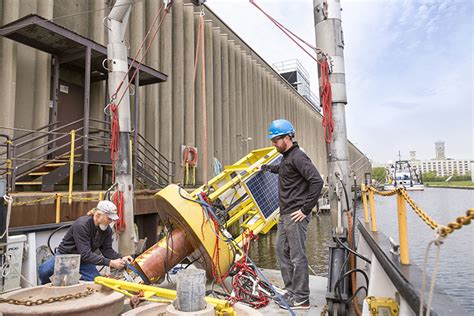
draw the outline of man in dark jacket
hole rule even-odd
[[[97,207],[88,212],[88,214],[77,219],[70,227],[56,251],[56,255],[65,254],[81,254],[80,272],[81,279],[85,281],[93,281],[99,273],[96,267],[98,265],[108,266],[112,268],[119,269],[124,267],[127,261],[130,262],[134,259],[130,256],[123,257],[112,248],[112,230],[110,226],[114,221],[118,220],[117,209],[114,203],[104,200],[98,203]],[[45,284],[50,282],[50,278],[54,272],[55,256],[53,256],[41,265],[38,272],[41,283]],[[100,251],[100,254],[96,253],[96,249]]]
[[[308,156],[300,149],[297,143],[293,141],[295,131],[291,123],[286,120],[280,119],[272,122],[269,128],[269,137],[273,145],[283,156],[280,165],[262,165],[261,170],[279,174],[279,196],[280,218],[278,224],[276,251],[286,292],[283,298],[291,309],[310,309],[309,294],[309,283],[308,262],[306,254],[306,242],[307,228],[310,221],[312,208],[316,205],[323,186],[323,180]],[[276,301],[283,309],[287,306],[280,301]]]

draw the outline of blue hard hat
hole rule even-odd
[[[268,138],[270,139],[274,139],[272,138],[285,135],[289,135],[293,136],[295,132],[295,131],[292,124],[288,120],[282,119],[278,119],[273,121],[272,122],[268,129]]]

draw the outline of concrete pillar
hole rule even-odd
[[[178,0],[173,4],[172,17],[172,52],[173,50],[172,58],[173,76],[171,77],[173,89],[172,98],[172,159],[175,163],[175,174],[173,178],[173,182],[179,182],[182,177],[181,150],[181,146],[184,142],[184,112],[185,108],[184,89],[184,34],[183,11],[183,0]]]
[[[237,137],[236,128],[236,102],[235,79],[235,44],[233,40],[230,40],[228,44],[229,73],[229,136],[228,140],[229,146],[229,164],[233,164],[237,160],[236,153],[236,141]]]
[[[184,145],[189,146],[195,146],[195,140],[194,121],[195,117],[194,94],[194,57],[195,53],[194,30],[194,8],[192,4],[185,4],[183,7],[184,11],[183,15],[184,37],[184,100],[185,104],[184,121]]]
[[[214,81],[213,62],[214,58],[213,53],[213,40],[212,21],[207,20],[205,23],[205,59],[206,81],[206,131],[207,129],[206,137],[207,145],[206,143],[207,153],[207,178],[203,180],[207,181],[213,178],[213,171],[212,166],[214,154]]]
[[[240,45],[237,45],[235,55],[235,80],[236,102],[236,113],[235,117],[236,125],[236,137],[234,138],[236,145],[236,158],[239,159],[244,156],[242,146],[244,138],[242,130],[242,124],[243,126],[242,117],[242,101],[243,97],[242,92],[242,51]]]
[[[160,52],[160,70],[169,76],[169,81],[159,84],[160,94],[160,110],[159,143],[159,150],[166,158],[171,159],[172,157],[172,135],[173,131],[172,112],[172,99],[173,75],[172,58],[173,54],[172,45],[172,17],[169,13],[164,19],[161,27],[159,36]]]
[[[200,184],[204,183],[204,169],[206,168],[206,164],[204,160],[204,112],[205,105],[203,102],[203,91],[204,83],[202,80],[202,73],[203,69],[202,58],[201,39],[199,38],[200,26],[200,22],[201,18],[199,14],[195,12],[194,16],[195,26],[195,42],[198,50],[194,53],[198,55],[197,59],[197,63],[195,85],[195,120],[194,124],[196,141],[196,146],[198,150],[198,166],[196,172],[196,182]]]
[[[35,77],[33,111],[33,129],[36,129],[49,123],[49,107],[50,93],[51,71],[51,58],[49,54],[36,50]],[[47,0],[45,1],[41,1],[37,3],[37,13],[47,19],[53,18],[53,0]]]
[[[93,11],[89,14],[90,28],[90,38],[94,41],[101,44],[105,44],[105,32],[106,28],[104,26],[105,10],[100,10],[106,6],[105,0],[92,0],[89,5],[90,10]],[[90,115],[92,118],[104,120],[105,116],[103,110],[106,105],[104,101],[105,95],[105,81],[91,82],[90,111]],[[132,37],[132,41],[130,44],[134,52],[137,46],[136,42],[143,38],[144,34],[143,32],[145,19],[143,17],[145,13],[144,10],[144,3],[137,3],[132,11],[132,26],[134,29],[133,33],[136,35],[136,39]],[[145,100],[144,95],[142,95],[142,102]],[[102,128],[106,128],[104,125]]]
[[[222,129],[223,147],[223,165],[228,165],[230,161],[230,150],[229,137],[230,133],[229,128],[229,69],[228,46],[228,34],[221,34],[221,56],[222,66],[221,64],[222,76],[221,80],[222,82],[222,117],[223,125]]]
[[[248,143],[249,143],[248,139],[249,135],[248,124],[248,69],[248,58],[244,49],[241,53],[241,79],[242,83],[241,87],[242,91],[242,118],[241,122],[242,130],[242,140],[241,138],[242,143],[241,145],[244,156],[248,153]]]
[[[249,136],[252,140],[249,143],[249,151],[256,148],[256,106],[255,80],[255,65],[252,58],[250,56],[248,59],[248,91],[249,91],[248,95],[249,99],[248,108],[248,126]]]
[[[222,66],[221,57],[221,42],[220,29],[216,27],[212,29],[213,39],[213,71],[214,87],[213,91],[214,107],[214,118],[213,116],[214,134],[213,138],[214,140],[214,155],[222,164],[223,158],[222,120],[222,77],[221,64]]]
[[[159,85],[149,85],[145,87],[145,94],[146,98],[145,109],[146,114],[145,121],[145,136],[147,140],[157,148],[158,148],[159,116],[159,104],[158,100],[159,90]],[[146,61],[147,65],[153,68],[161,70],[159,66],[159,45],[158,40],[153,41],[147,54]],[[145,3],[146,5],[146,29],[150,28],[153,22],[155,16],[159,9],[160,3],[155,1],[149,1]],[[148,45],[150,40],[146,41]],[[169,75],[166,71],[165,74]]]
[[[267,128],[271,121],[270,108],[270,95],[269,86],[268,75],[268,71],[264,69],[263,72],[263,87],[262,92],[264,96],[263,109],[262,124],[263,130],[262,129],[263,146],[261,147],[268,147],[269,145],[267,135]]]

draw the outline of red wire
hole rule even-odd
[[[114,202],[117,207],[117,211],[119,218],[114,224],[115,230],[117,234],[121,234],[125,231],[126,227],[126,225],[124,217],[124,208],[123,210],[124,205],[124,201],[123,192],[119,191],[117,191],[113,198]]]
[[[256,4],[254,0],[249,0],[251,4],[255,6],[259,10],[269,19],[286,35],[308,55],[319,64],[321,71],[321,104],[323,111],[323,119],[322,124],[324,128],[324,137],[327,144],[332,143],[332,135],[334,127],[334,123],[332,117],[332,93],[331,84],[329,78],[329,66],[326,58],[324,58],[320,61],[307,50],[299,43],[295,39],[295,38],[307,45],[309,47],[316,51],[317,54],[322,54],[322,50],[305,41],[267,13],[260,7]]]
[[[112,117],[111,122],[111,131],[110,152],[110,156],[112,163],[112,181],[115,182],[115,162],[118,158],[119,142],[120,132],[118,116],[118,106],[115,104],[110,104],[109,106]]]
[[[322,124],[324,128],[324,136],[325,140],[328,144],[332,142],[332,135],[334,128],[334,123],[332,117],[332,92],[331,85],[329,79],[329,67],[327,59],[323,59],[321,65],[321,103],[323,110],[323,117]]]

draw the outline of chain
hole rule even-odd
[[[440,233],[443,237],[459,229],[463,226],[469,225],[471,222],[471,220],[474,220],[474,208],[473,208],[466,210],[466,216],[463,216],[457,217],[455,221],[453,222],[448,223],[447,225],[440,228]]]
[[[405,189],[401,187],[397,189],[401,195],[402,195],[405,200],[420,218],[433,229],[435,229],[440,225],[434,220],[420,208],[419,208],[407,193]]]
[[[382,192],[368,185],[367,189],[379,195],[386,196],[390,196],[399,193],[405,200],[420,218],[433,229],[439,228],[439,232],[442,237],[444,237],[453,232],[460,229],[464,226],[469,225],[474,218],[474,208],[471,208],[466,211],[466,216],[457,217],[455,221],[450,222],[445,226],[439,224],[421,209],[413,200],[408,194],[405,188],[399,187],[391,191],[386,192]]]
[[[92,197],[88,198],[82,197],[77,197],[73,196],[72,199],[74,201],[101,201],[99,200],[101,199]]]
[[[378,195],[383,196],[391,196],[397,194],[398,190],[398,188],[393,189],[395,190],[389,191],[380,191],[371,186],[367,186],[367,190],[371,191]]]
[[[17,202],[13,203],[13,206],[21,206],[38,203],[44,201],[54,199],[56,198],[56,196],[55,194],[46,197],[33,200],[31,200],[23,202]]]
[[[55,195],[51,195],[46,197],[32,200],[21,202],[15,202],[14,201],[13,206],[21,206],[30,205],[42,202],[44,201],[56,199],[57,196]],[[95,197],[81,197],[73,196],[72,199],[74,201],[100,201],[100,199]]]
[[[78,299],[83,298],[89,296],[95,292],[94,288],[89,287],[83,292],[72,294],[68,294],[60,296],[52,297],[46,299],[30,300],[8,299],[0,298],[0,303],[4,303],[16,305],[33,306],[52,303],[57,302],[61,302],[74,299]]]

